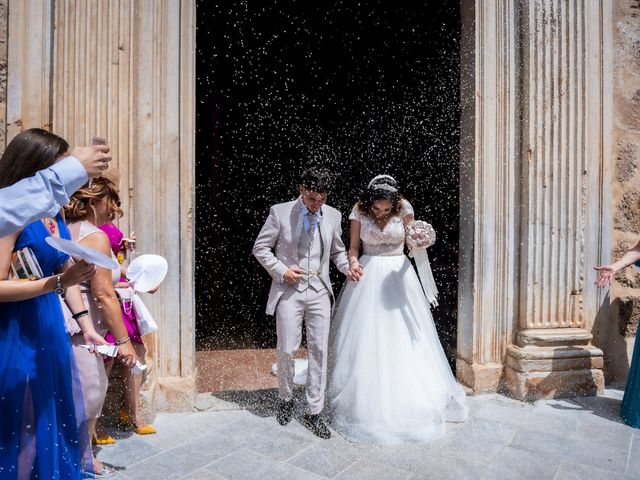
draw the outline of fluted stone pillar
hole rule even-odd
[[[460,228],[460,257],[457,348],[456,368],[458,379],[476,392],[495,391],[501,382],[504,372],[503,365],[506,349],[512,342],[517,304],[518,204],[518,110],[517,95],[518,61],[517,0],[464,0],[462,4],[461,91]]]
[[[169,272],[159,293],[143,296],[159,325],[159,332],[145,339],[153,361],[151,402],[163,409],[183,409],[192,406],[195,395],[194,221],[195,119],[195,0],[9,0],[8,99],[7,112],[9,136],[34,126],[47,128],[66,138],[71,145],[87,144],[93,134],[106,137],[112,147],[115,165],[122,174],[121,191],[125,215],[119,226],[128,233],[135,229],[138,240],[138,253],[158,253],[168,260]]]
[[[9,36],[7,58],[7,143],[18,133],[26,128],[35,127],[50,129],[52,120],[51,102],[52,40],[51,35],[53,24],[51,0],[8,0],[8,26]]]
[[[593,286],[593,266],[598,263],[602,252],[603,215],[608,215],[603,203],[604,148],[607,129],[603,106],[603,89],[609,69],[603,46],[607,44],[602,25],[609,20],[608,2],[594,2],[590,0],[534,0],[521,2],[522,77],[521,219],[520,242],[519,329],[515,343],[507,349],[506,384],[513,395],[522,399],[597,393],[604,387],[602,350],[592,345],[592,329],[597,310],[597,293]]]

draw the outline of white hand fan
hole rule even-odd
[[[153,254],[143,254],[132,260],[127,269],[127,278],[134,289],[138,292],[147,292],[156,289],[164,279],[168,270],[168,264],[165,258],[161,256]]]
[[[52,236],[48,236],[45,240],[47,244],[54,248],[75,258],[79,258],[85,260],[87,263],[110,269],[118,269],[119,265],[115,260],[96,250],[87,246],[61,238]]]

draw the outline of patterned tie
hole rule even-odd
[[[307,212],[306,214],[309,220],[309,227],[308,231],[310,239],[311,238],[313,238],[317,224],[317,215],[311,212]]]

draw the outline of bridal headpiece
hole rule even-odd
[[[393,192],[397,192],[397,188],[393,186],[386,183],[374,184],[377,180],[384,179],[391,180],[395,184],[397,184],[396,180],[392,177],[388,175],[378,175],[371,180],[368,185],[368,188],[381,189]]]

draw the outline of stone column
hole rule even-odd
[[[170,274],[164,282],[163,295],[145,296],[161,320],[159,333],[155,335],[154,356],[158,370],[159,393],[156,404],[162,409],[181,409],[193,405],[195,397],[195,339],[194,264],[195,240],[194,236],[195,106],[195,0],[135,1],[135,26],[132,30],[133,62],[131,81],[135,95],[132,106],[131,127],[135,135],[131,145],[131,178],[135,180],[133,195],[136,202],[131,216],[145,251],[160,253],[168,259]]]
[[[51,99],[52,43],[53,12],[51,0],[8,0],[8,25],[9,37],[7,59],[7,105],[6,109],[7,125],[7,143],[18,133],[26,128],[35,127],[50,129],[52,120]]]
[[[466,0],[462,2],[461,90],[460,233],[457,369],[458,379],[476,392],[495,391],[502,380],[505,352],[513,337],[517,296],[518,211],[519,191],[517,162],[519,143],[517,91],[518,56],[516,0]]]
[[[154,364],[150,402],[163,409],[189,409],[195,398],[194,271],[194,245],[193,228],[195,148],[195,0],[9,0],[8,104],[7,113],[9,134],[13,135],[26,127],[41,126],[65,137],[71,145],[86,144],[93,134],[107,137],[113,150],[114,164],[122,174],[121,192],[125,214],[120,226],[124,232],[137,231],[139,253],[158,253],[169,261],[169,273],[160,291],[143,297],[159,324],[159,331],[145,340]]]
[[[598,393],[604,386],[602,351],[591,344],[593,321],[596,315],[593,267],[602,256],[603,215],[608,215],[603,203],[604,143],[609,130],[604,116],[603,87],[608,69],[603,53],[605,41],[603,25],[607,22],[610,8],[609,1],[593,2],[589,0],[522,0],[521,5],[521,22],[523,66],[522,91],[522,175],[519,313],[519,329],[515,343],[507,351],[507,385],[513,395],[521,399]]]

